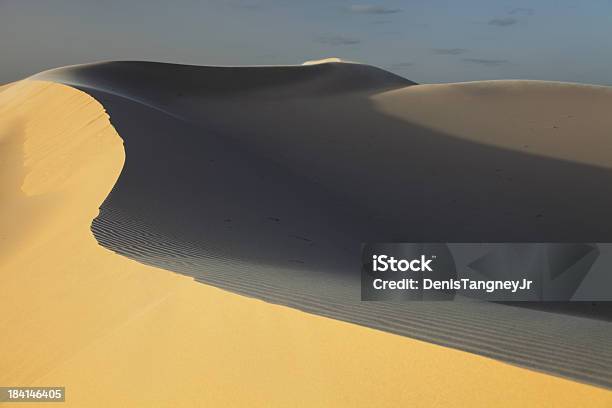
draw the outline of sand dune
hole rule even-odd
[[[559,241],[608,242],[612,236],[608,209],[612,203],[612,194],[602,188],[609,180],[612,163],[607,133],[612,121],[607,111],[612,95],[611,87],[525,81],[495,81],[460,84],[407,86],[413,83],[377,68],[356,64],[329,63],[308,66],[235,68],[195,67],[165,64],[124,62],[80,66],[43,73],[41,77],[137,101],[195,125],[198,132],[215,135],[223,149],[230,142],[256,160],[272,162],[287,174],[286,184],[302,191],[306,183],[339,199],[340,214],[352,208],[359,218],[360,236],[409,241]],[[129,126],[119,117],[116,126]]]
[[[441,85],[415,85],[377,68],[356,64],[331,63],[300,67],[262,68],[220,68],[125,62],[74,67],[43,73],[40,77],[70,83],[90,93],[106,107],[116,128],[125,140],[128,159],[120,179],[93,224],[94,235],[103,246],[141,262],[189,275],[200,281],[249,296],[319,314],[457,348],[600,385],[612,386],[612,350],[608,342],[612,326],[606,321],[562,314],[553,314],[486,303],[384,304],[359,302],[359,243],[370,241],[554,241],[575,240],[608,242],[612,230],[608,210],[612,204],[612,195],[602,188],[610,179],[610,157],[603,148],[612,120],[604,111],[612,100],[611,88],[527,81],[504,81]],[[607,292],[598,280],[586,280],[583,284]],[[183,80],[197,84],[188,89]],[[572,306],[556,308],[566,313]]]
[[[442,406],[606,406],[612,401],[610,391],[513,366],[484,357],[338,321],[342,320],[441,344],[607,387],[612,384],[612,351],[609,346],[609,321],[529,310],[482,302],[389,304],[358,302],[359,243],[366,240],[427,240],[436,233],[447,240],[479,236],[511,240],[534,233],[541,239],[563,233],[598,240],[606,235],[605,226],[568,213],[573,192],[588,195],[575,207],[606,224],[605,208],[609,195],[598,187],[607,176],[606,164],[586,154],[569,157],[571,140],[547,157],[544,141],[533,154],[520,151],[512,142],[487,139],[488,130],[450,134],[458,118],[445,118],[448,128],[432,129],[433,116],[412,117],[399,106],[439,109],[445,98],[427,100],[413,83],[381,70],[357,64],[334,63],[282,68],[202,68],[149,63],[111,63],[55,70],[34,78],[70,83],[94,97],[62,85],[28,79],[0,89],[1,190],[0,309],[12,311],[0,317],[0,363],[0,384],[66,385],[72,406],[191,406],[195,404],[248,406],[351,406],[436,404]],[[554,85],[551,104],[569,92],[595,92],[607,103],[610,90]],[[592,182],[565,192],[565,202],[556,202],[560,183],[586,179]],[[539,117],[527,109],[513,123],[518,133]],[[477,210],[496,220],[496,227],[468,224]],[[487,199],[460,186],[468,180],[489,192]],[[589,126],[592,109],[576,106],[580,123]],[[333,320],[247,298],[252,297],[333,318]],[[511,180],[498,179],[490,171],[493,165],[501,166]],[[526,220],[546,210],[536,230]],[[496,112],[492,97],[475,108]],[[425,211],[420,220],[406,209]],[[217,290],[201,281],[248,297]],[[602,127],[609,118],[597,117]],[[547,189],[538,194],[533,184]]]

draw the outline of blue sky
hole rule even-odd
[[[150,60],[209,65],[242,65],[297,64],[307,60],[333,56],[380,66],[418,82],[427,83],[509,78],[542,79],[612,85],[612,0],[537,0],[525,1],[465,0],[350,1],[234,0],[140,0],[136,1],[104,0],[0,0],[0,48],[2,57],[0,82],[12,81],[48,68],[71,64],[114,59]]]

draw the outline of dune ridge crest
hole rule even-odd
[[[352,62],[340,59],[341,58],[335,57],[328,57],[330,58],[326,58],[317,60],[309,60],[302,63],[301,65],[313,65],[327,63],[352,63]]]
[[[406,79],[376,67],[360,64],[335,61],[305,65],[271,66],[200,66],[138,61],[110,61],[64,67],[50,70],[34,75],[32,79],[48,80],[77,86],[93,88],[110,93],[120,92],[125,96],[153,99],[157,102],[171,102],[173,98],[195,96],[226,97],[262,92],[270,94],[275,98],[292,95],[305,97],[346,92],[370,91],[396,88],[415,84]],[[147,87],[153,88],[147,92]]]

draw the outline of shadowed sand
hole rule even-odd
[[[440,85],[419,85],[377,68],[358,64],[332,63],[285,67],[212,68],[152,63],[122,62],[71,67],[45,72],[38,77],[65,82],[88,92],[104,105],[126,145],[127,161],[121,176],[91,228],[101,245],[138,261],[193,276],[196,280],[266,301],[476,353],[536,369],[608,387],[612,385],[612,326],[609,321],[487,303],[368,303],[359,301],[359,250],[361,242],[490,241],[612,242],[612,192],[604,187],[612,180],[607,129],[612,128],[612,117],[606,113],[612,101],[612,88],[531,81],[501,81]],[[611,289],[585,280],[577,295],[587,287],[603,294]],[[566,311],[573,307],[548,305],[547,309]]]

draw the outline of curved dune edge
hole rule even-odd
[[[0,229],[1,233],[0,282],[0,346],[0,385],[66,385],[68,406],[289,406],[295,404],[309,406],[451,405],[456,406],[609,406],[612,396],[609,391],[526,370],[475,355],[324,318],[228,293],[196,282],[192,279],[134,262],[98,246],[89,228],[98,208],[112,188],[122,168],[125,157],[121,141],[100,104],[86,94],[63,85],[36,81],[22,81],[0,90],[0,193]]]

